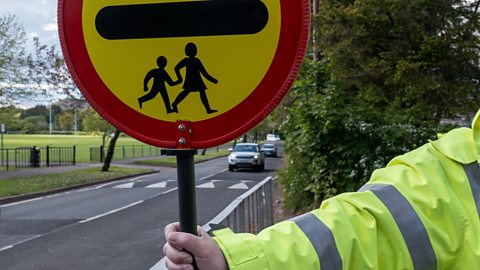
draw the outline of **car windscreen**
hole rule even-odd
[[[256,152],[258,151],[256,146],[254,145],[236,145],[233,150],[235,152]]]

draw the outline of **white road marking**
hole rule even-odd
[[[7,250],[14,247],[14,245],[10,245],[8,246],[7,246],[0,248],[0,252]]]
[[[215,187],[214,183],[210,181],[210,182],[205,183],[200,185],[197,185],[196,188],[209,188],[211,189],[215,188]]]
[[[164,182],[161,182],[149,185],[144,188],[166,188],[167,184],[167,181],[162,181]]]
[[[3,207],[12,206],[21,204],[35,201],[40,200],[46,197],[44,196],[42,197],[40,197],[27,200],[23,201],[15,202],[7,204],[1,205]]]
[[[11,245],[5,246],[0,248],[0,252],[10,249],[16,246],[21,244],[35,239],[40,237],[41,236],[43,235],[35,235],[33,236],[28,238]]]
[[[221,182],[224,180],[212,180],[208,182],[197,186],[195,187],[199,188],[215,188],[215,183],[217,182]]]
[[[112,188],[131,188],[133,187],[135,183],[131,182],[127,183],[115,186]]]
[[[243,183],[240,183],[233,185],[229,187],[228,188],[228,189],[243,190],[248,190],[249,188],[246,184],[242,182]]]

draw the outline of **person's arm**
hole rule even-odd
[[[165,80],[168,85],[173,86],[180,84],[181,81],[178,79],[174,82],[170,76],[165,70],[164,72]]]
[[[186,60],[184,59],[182,59],[175,67],[174,69],[177,77],[177,79],[176,83],[179,84],[183,81],[183,78],[180,71],[186,64]]]
[[[186,250],[195,256],[195,260],[199,270],[229,270],[222,252],[216,243],[203,229],[199,228],[198,233],[199,237],[191,234],[179,232],[180,228],[178,222],[167,225],[165,229],[165,234],[167,242],[164,246],[163,251],[166,257],[166,265],[169,270],[193,270],[192,264],[193,258]]]
[[[214,240],[218,243],[223,255],[212,252],[207,258],[214,260],[226,260],[230,270],[276,270],[299,269],[306,270],[341,269],[461,269],[467,264],[469,269],[480,262],[480,258],[474,250],[480,250],[480,246],[477,235],[479,224],[479,218],[470,182],[477,184],[480,180],[474,144],[471,140],[472,134],[467,128],[446,134],[440,141],[435,141],[391,161],[387,167],[374,172],[370,180],[360,191],[341,194],[324,201],[320,208],[290,220],[281,222],[265,229],[257,235],[242,233],[235,234],[228,229],[216,230]],[[188,249],[186,245],[180,245],[176,249]],[[479,179],[469,179],[477,175]]]
[[[149,90],[148,86],[148,82],[154,77],[154,70],[150,70],[152,71],[149,71],[146,75],[144,79],[144,90],[145,92]]]
[[[217,82],[219,81],[208,73],[203,65],[200,60],[198,60],[200,68],[200,72],[206,79],[215,84],[219,83]]]

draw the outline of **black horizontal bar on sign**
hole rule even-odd
[[[264,3],[259,0],[214,0],[210,1],[173,2],[165,3],[143,4],[108,6],[101,9],[97,15],[95,23],[97,31],[103,38],[111,40],[128,39],[183,37],[210,36],[254,34],[260,32],[267,24],[269,15],[268,10]]]

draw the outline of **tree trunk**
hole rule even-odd
[[[207,149],[206,148],[204,149],[203,150],[201,154],[203,157],[206,153]]]
[[[258,140],[258,131],[255,131],[254,136],[252,140],[252,143],[256,143]]]
[[[116,142],[121,132],[119,129],[116,129],[113,136],[110,141],[109,144],[106,157],[101,171],[103,172],[107,172],[109,170],[111,162],[113,158]]]
[[[319,61],[319,51],[318,46],[317,31],[318,27],[316,15],[319,13],[319,0],[313,0],[312,3],[312,23],[311,27],[312,27],[311,31],[312,35],[311,34],[312,42],[312,46],[313,60],[315,61]]]

